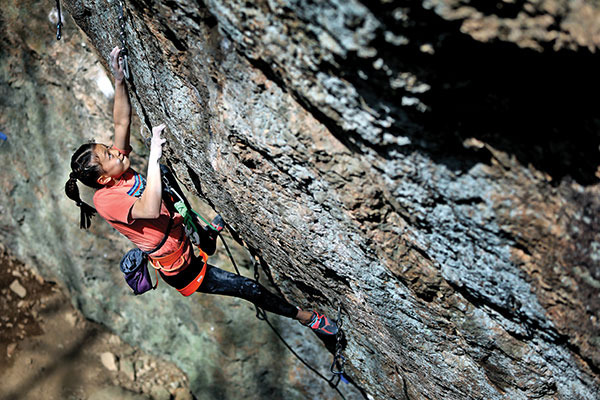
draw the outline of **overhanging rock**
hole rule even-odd
[[[600,234],[598,103],[585,100],[599,88],[597,51],[598,9],[588,4],[575,9],[569,1],[500,3],[496,9],[482,8],[479,2],[429,1],[418,4],[411,2],[303,1],[197,2],[124,1],[132,80],[130,88],[135,109],[144,124],[168,124],[168,159],[188,187],[218,210],[271,274],[284,294],[298,303],[317,305],[331,314],[341,301],[346,317],[348,373],[372,398],[598,398],[599,340]],[[115,2],[66,0],[69,11],[102,58],[119,42]],[[575,27],[577,20],[593,27],[591,35]]]

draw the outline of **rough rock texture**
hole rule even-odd
[[[372,398],[590,399],[599,397],[600,337],[600,240],[598,79],[599,5],[580,1],[347,1],[173,1],[146,1],[126,1],[126,32],[132,71],[131,91],[135,109],[144,124],[168,123],[168,160],[188,186],[221,213],[289,300],[333,313],[339,301],[343,304],[348,375]],[[117,2],[66,0],[70,12],[104,62],[118,39]],[[186,338],[193,329],[173,333]]]
[[[337,394],[292,356],[265,324],[255,318],[253,307],[247,302],[214,296],[196,295],[186,299],[162,283],[156,291],[139,297],[133,297],[118,268],[119,259],[132,245],[99,219],[95,219],[89,232],[79,230],[79,210],[64,194],[64,185],[70,172],[69,159],[74,149],[91,138],[108,143],[112,134],[112,87],[104,69],[90,45],[70,18],[66,15],[62,41],[56,42],[51,10],[54,3],[13,1],[2,3],[0,22],[0,130],[9,137],[5,143],[0,142],[0,158],[4,164],[0,176],[0,241],[47,280],[56,282],[71,293],[71,300],[89,319],[100,322],[123,339],[158,357],[174,362],[186,373],[191,387],[199,399],[245,398],[250,399],[275,398],[298,399],[324,397],[330,399],[338,398]],[[322,373],[327,375],[332,357],[317,338],[296,322],[272,317],[272,321],[294,348]],[[239,250],[235,254],[242,272],[250,275],[248,256]],[[144,147],[139,140],[140,127],[134,126],[134,150],[145,155]],[[349,399],[363,398],[350,384],[340,388]],[[30,395],[40,388],[23,381],[10,383],[28,389]],[[228,268],[223,250],[211,263]],[[12,293],[9,281],[1,293]],[[209,218],[215,213],[209,208],[202,213]],[[142,171],[146,168],[138,162],[135,167]],[[84,197],[90,199],[91,191],[86,191]],[[53,349],[62,355],[63,349]],[[229,238],[230,247],[236,244]]]

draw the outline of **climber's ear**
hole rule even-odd
[[[101,176],[97,178],[97,182],[102,185],[104,186],[111,182],[112,179],[113,178],[105,175],[101,175]]]

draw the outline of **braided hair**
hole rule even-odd
[[[81,200],[77,183],[77,179],[87,186],[98,189],[103,186],[96,181],[102,175],[102,170],[99,164],[95,162],[95,155],[94,150],[96,143],[88,143],[81,146],[73,155],[71,159],[71,167],[72,171],[69,175],[69,179],[65,185],[65,193],[71,200],[75,201],[80,210],[80,229],[88,229],[91,223],[91,219],[96,213],[95,209]]]

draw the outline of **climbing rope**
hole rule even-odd
[[[338,311],[336,323],[338,327],[338,331],[336,335],[336,342],[334,358],[330,370],[333,375],[329,380],[305,360],[292,348],[268,319],[266,312],[255,304],[256,316],[259,320],[264,320],[275,334],[290,352],[302,363],[309,369],[326,382],[345,400],[344,396],[341,392],[338,387],[340,381],[348,382],[344,377],[344,367],[346,359],[342,354],[343,346],[342,337],[343,339],[341,312],[342,308],[341,303],[338,306]],[[163,181],[179,199],[175,206],[179,213],[185,218],[189,218],[194,226],[192,213],[203,221],[211,228],[217,230],[204,218],[192,209],[184,195],[177,192],[169,183],[166,174],[170,173],[172,177],[178,178],[167,169],[163,173]],[[219,231],[218,235],[237,274],[241,276],[238,266],[223,235]],[[254,259],[254,279],[258,284],[260,276],[258,268],[258,263]]]
[[[56,36],[57,40],[60,40],[62,36],[62,20],[60,4],[60,0],[56,0],[56,5],[58,14],[57,27],[57,31]]]
[[[259,320],[264,320],[275,334],[290,352],[302,363],[309,369],[335,389],[342,399],[345,400],[345,396],[341,392],[337,386],[338,386],[340,379],[342,379],[347,382],[345,378],[343,378],[343,370],[345,359],[341,354],[343,347],[341,341],[341,303],[338,309],[338,318],[336,322],[338,323],[338,332],[336,335],[336,354],[331,369],[334,374],[331,379],[328,379],[305,360],[291,347],[269,320],[265,311],[255,304],[256,315]],[[238,275],[241,275],[234,259],[225,240],[220,233],[219,236],[234,267]],[[254,260],[254,277],[257,284],[259,281],[258,263]],[[333,368],[334,365],[338,364],[340,359],[343,360],[340,367],[334,372]],[[337,376],[337,383],[333,384],[332,382]]]

